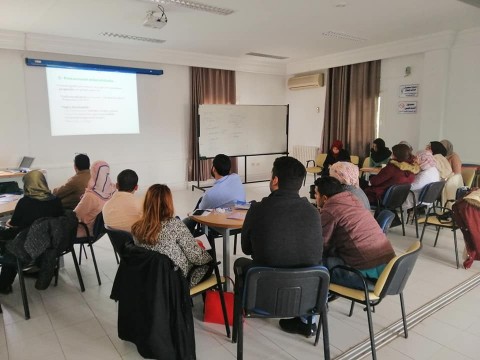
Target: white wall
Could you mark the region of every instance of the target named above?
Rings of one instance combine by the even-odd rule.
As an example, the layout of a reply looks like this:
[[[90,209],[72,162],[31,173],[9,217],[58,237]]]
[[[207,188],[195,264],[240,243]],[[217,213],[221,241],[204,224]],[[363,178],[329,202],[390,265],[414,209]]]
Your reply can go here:
[[[155,182],[167,183],[173,187],[185,187],[189,112],[189,82],[188,67],[135,62],[50,54],[28,53],[30,57],[44,58],[59,60],[153,68],[160,68],[164,70],[163,76],[137,75],[137,83],[139,98],[140,134],[125,135],[66,136],[51,137],[50,130],[45,68],[24,66],[24,54],[14,50],[1,50],[0,55],[2,78],[0,85],[0,93],[7,93],[7,102],[2,105],[2,137],[8,141],[1,141],[0,162],[3,166],[17,165],[22,155],[29,154],[36,157],[34,167],[47,168],[49,184],[53,188],[73,174],[72,161],[75,153],[84,152],[88,154],[92,161],[102,159],[110,164],[113,177],[124,168],[132,168],[139,173],[141,187],[146,187]]]
[[[285,76],[281,75],[271,75],[241,72],[236,72],[236,88],[237,104],[250,105],[283,105],[288,104],[285,95],[286,89]],[[281,155],[272,155],[270,156],[261,156],[247,157],[246,169],[247,173],[247,180],[251,181],[269,179],[274,158]],[[239,158],[239,174],[243,176],[245,169],[244,158]],[[292,127],[290,124],[290,132]]]
[[[380,94],[381,100],[379,130],[379,137],[384,139],[389,148],[403,140],[407,141],[416,149],[419,143],[418,137],[422,115],[422,101],[424,89],[423,76],[423,54],[418,54],[382,60],[381,69],[381,79]],[[407,85],[410,84],[419,84],[419,97],[401,98],[399,94],[400,85]],[[417,101],[417,114],[403,114],[398,112],[398,103],[401,101]],[[405,76],[405,67],[411,67],[411,75]]]

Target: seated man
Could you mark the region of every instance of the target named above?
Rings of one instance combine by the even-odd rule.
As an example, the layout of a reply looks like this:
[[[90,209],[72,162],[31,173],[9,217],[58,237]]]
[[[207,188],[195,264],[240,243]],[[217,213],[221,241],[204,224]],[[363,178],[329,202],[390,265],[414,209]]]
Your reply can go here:
[[[366,277],[375,283],[388,262],[395,257],[395,253],[390,243],[370,211],[366,209],[356,196],[349,192],[343,190],[342,184],[336,179],[332,177],[323,177],[315,180],[315,195],[317,206],[320,210],[323,236],[324,258],[324,265],[330,269],[336,265],[345,264],[357,269]],[[331,274],[331,282],[342,285],[362,289],[362,283],[359,278],[346,271],[338,270]]]
[[[74,159],[74,169],[76,174],[72,177],[63,185],[53,190],[53,194],[61,199],[62,205],[65,209],[74,209],[80,201],[80,197],[84,194],[85,190],[90,179],[90,162],[89,157],[85,154],[77,154]]]
[[[370,182],[371,186],[366,187],[364,190],[369,200],[371,205],[378,205],[378,201],[382,199],[383,195],[390,186],[400,184],[411,184],[414,180],[416,174],[420,172],[420,168],[418,164],[415,163],[408,146],[404,144],[398,144],[392,147],[392,154],[391,159],[385,167],[381,169],[377,175],[370,178]]]
[[[197,208],[203,210],[217,208],[230,202],[239,201],[245,202],[246,197],[244,188],[240,176],[234,173],[230,173],[231,167],[231,162],[229,156],[222,154],[217,154],[213,160],[211,171],[211,175],[216,180],[213,186],[205,192]]]
[[[116,189],[119,190],[112,195],[112,198],[105,203],[102,211],[105,224],[109,228],[131,232],[131,226],[141,218],[142,214],[142,202],[134,196],[135,191],[138,190],[138,177],[135,171],[127,169],[120,172],[117,177]]]
[[[231,162],[229,157],[223,154],[219,154],[214,157],[211,170],[211,174],[216,180],[213,186],[205,192],[204,196],[198,201],[196,208],[201,210],[218,208],[226,204],[238,201],[245,202],[246,198],[245,191],[240,176],[235,173],[230,173],[231,167]],[[197,223],[189,218],[185,218],[183,221],[192,233],[192,234]]]
[[[306,171],[304,166],[295,158],[285,156],[278,158],[274,161],[270,183],[271,194],[260,202],[253,202],[246,215],[241,236],[242,249],[245,254],[250,255],[253,259],[241,258],[236,261],[234,268],[236,272],[236,296],[241,296],[243,275],[252,266],[263,266],[291,268],[312,266],[321,264],[322,256],[322,237],[320,217],[317,211],[309,202],[307,198],[299,196],[299,189],[301,188]],[[316,324],[308,326],[306,319],[295,318],[280,320],[280,326],[285,331],[310,336],[316,332]]]

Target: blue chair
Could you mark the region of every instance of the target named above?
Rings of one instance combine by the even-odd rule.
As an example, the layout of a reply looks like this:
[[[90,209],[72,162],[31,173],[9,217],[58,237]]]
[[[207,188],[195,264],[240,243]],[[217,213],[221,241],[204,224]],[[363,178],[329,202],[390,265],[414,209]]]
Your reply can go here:
[[[384,209],[377,215],[376,220],[384,233],[385,234],[387,234],[393,221],[395,217],[395,215],[392,211],[385,209]]]

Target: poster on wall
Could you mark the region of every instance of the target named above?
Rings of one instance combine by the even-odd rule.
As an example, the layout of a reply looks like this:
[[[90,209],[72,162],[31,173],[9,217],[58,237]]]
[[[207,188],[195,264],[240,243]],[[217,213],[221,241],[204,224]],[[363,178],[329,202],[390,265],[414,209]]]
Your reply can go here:
[[[401,114],[410,114],[417,113],[417,102],[415,101],[400,101],[398,104],[398,113]]]
[[[418,96],[419,84],[409,84],[407,85],[400,85],[399,90],[399,97],[416,97]]]

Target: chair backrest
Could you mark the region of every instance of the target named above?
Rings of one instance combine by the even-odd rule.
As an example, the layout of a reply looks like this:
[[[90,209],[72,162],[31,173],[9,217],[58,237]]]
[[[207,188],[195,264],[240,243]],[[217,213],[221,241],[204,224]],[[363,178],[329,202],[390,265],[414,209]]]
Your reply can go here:
[[[315,162],[316,166],[323,167],[323,165],[327,156],[327,154],[325,153],[318,153],[316,157]]]
[[[122,259],[125,252],[129,245],[133,245],[134,241],[132,235],[125,231],[119,230],[107,229],[106,231],[114,249],[120,257]]]
[[[19,184],[15,181],[6,181],[0,183],[0,194],[23,194],[23,192],[18,185]]]
[[[366,168],[370,167],[370,157],[366,157],[363,162],[362,167],[362,168]]]
[[[384,233],[387,234],[393,221],[395,217],[395,214],[391,211],[387,209],[382,209],[378,215],[377,214],[376,220]]]
[[[350,158],[351,163],[355,164],[356,165],[360,164],[359,163],[359,156],[355,155],[351,155]]]
[[[419,240],[412,244],[405,254],[393,258],[387,265],[378,279],[374,289],[374,293],[381,298],[385,297],[387,295],[393,295],[400,294],[403,290],[412,271],[417,259],[422,246]]]
[[[97,216],[94,223],[92,236],[94,241],[99,240],[106,232],[106,230],[103,217],[103,213],[101,211]]]
[[[382,202],[382,207],[389,209],[395,209],[402,206],[402,205],[408,197],[411,186],[411,184],[399,184],[397,185],[393,185],[388,188],[383,197]]]
[[[323,307],[326,303],[330,277],[327,269],[322,266],[316,266],[305,268],[283,268],[253,267],[246,273],[243,300],[243,306],[246,314],[258,317],[292,317],[311,314],[320,312]]]
[[[445,182],[446,181],[442,180],[437,182],[433,182],[424,186],[421,191],[418,199],[417,204],[430,204],[435,202],[440,196],[445,185]]]
[[[470,187],[472,186],[473,181],[475,177],[476,169],[474,168],[462,168],[461,173],[463,180],[465,186]]]

